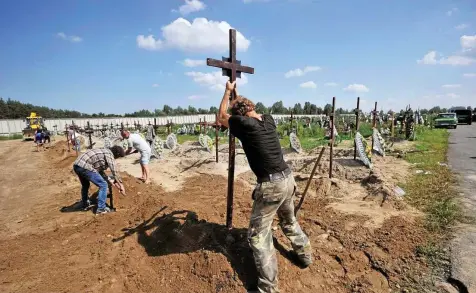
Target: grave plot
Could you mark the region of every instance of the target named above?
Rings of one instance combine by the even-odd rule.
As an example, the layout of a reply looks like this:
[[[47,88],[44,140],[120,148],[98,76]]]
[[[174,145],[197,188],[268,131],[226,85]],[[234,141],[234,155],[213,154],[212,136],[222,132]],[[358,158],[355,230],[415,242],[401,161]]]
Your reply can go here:
[[[164,292],[245,292],[256,284],[256,273],[252,255],[246,240],[254,179],[239,148],[236,157],[233,228],[229,231],[236,241],[227,243],[226,210],[227,173],[226,146],[222,160],[217,164],[213,154],[196,145],[200,150],[196,155],[209,154],[208,158],[193,157],[193,150],[183,156],[171,155],[151,165],[153,184],[146,186],[129,174],[140,173],[140,167],[128,158],[119,160],[128,196],[115,196],[116,212],[100,217],[87,213],[61,213],[60,208],[71,206],[79,199],[80,186],[70,167],[76,157],[74,151],[68,152],[66,141],[58,141],[49,152],[42,153],[20,173],[17,162],[30,156],[29,148],[15,141],[1,146],[3,196],[9,196],[5,207],[8,212],[1,220],[0,261],[4,269],[0,277],[0,292],[52,292],[77,290],[83,292],[154,292],[159,288]],[[289,244],[275,222],[276,244],[280,271],[279,278],[282,292],[386,292],[404,290],[422,292],[421,288],[432,288],[425,278],[427,267],[423,260],[415,255],[415,248],[425,242],[425,233],[419,219],[420,215],[400,201],[394,189],[408,174],[408,164],[391,156],[376,156],[372,171],[353,157],[353,149],[340,150],[334,147],[333,179],[329,179],[329,147],[320,162],[298,217],[303,228],[310,238],[315,259],[311,268],[302,270],[293,264]],[[303,191],[320,148],[307,152],[286,154],[285,159],[293,169],[299,189],[298,198]],[[20,195],[33,186],[38,190],[34,198],[26,202]],[[42,170],[42,178],[31,176],[38,168]],[[17,155],[14,159],[7,155],[14,148]],[[23,185],[16,184],[21,176]],[[25,203],[19,206],[18,199]]]

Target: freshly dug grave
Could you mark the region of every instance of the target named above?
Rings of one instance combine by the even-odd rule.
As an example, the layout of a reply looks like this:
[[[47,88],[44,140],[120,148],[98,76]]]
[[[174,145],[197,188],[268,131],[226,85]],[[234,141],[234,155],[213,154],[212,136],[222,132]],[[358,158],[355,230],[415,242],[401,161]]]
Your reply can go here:
[[[75,156],[60,153],[57,148],[35,155],[34,160],[28,160],[31,154],[25,146],[17,145],[15,159],[0,154],[3,163],[1,184],[6,187],[0,194],[0,200],[7,206],[1,210],[0,265],[0,292],[246,292],[245,288],[253,288],[256,284],[256,273],[252,255],[246,240],[247,226],[251,209],[251,186],[243,180],[235,180],[234,228],[231,233],[236,241],[227,245],[225,221],[227,179],[221,175],[203,174],[187,178],[180,189],[170,192],[155,184],[147,185],[124,173],[127,196],[120,196],[116,190],[115,203],[118,212],[95,217],[92,212],[64,212],[79,199],[80,186],[69,164]],[[405,215],[386,218],[381,225],[369,227],[365,225],[370,216],[345,212],[330,206],[338,200],[332,197],[338,186],[332,185],[330,194],[310,196],[304,204],[299,220],[312,242],[315,260],[313,265],[303,270],[294,265],[289,252],[289,243],[278,229],[275,233],[280,272],[279,277],[282,292],[385,292],[416,289],[422,286],[430,288],[431,284],[425,283],[426,264],[414,254],[416,247],[425,243],[425,231],[417,219]],[[19,172],[17,160],[27,160],[29,167]],[[41,178],[34,177],[38,170],[42,170]]]

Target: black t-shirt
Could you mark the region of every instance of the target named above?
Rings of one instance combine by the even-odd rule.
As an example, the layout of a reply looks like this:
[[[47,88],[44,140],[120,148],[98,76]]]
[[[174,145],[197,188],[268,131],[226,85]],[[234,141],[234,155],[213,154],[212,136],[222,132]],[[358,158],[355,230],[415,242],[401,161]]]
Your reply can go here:
[[[284,160],[278,136],[276,130],[276,126],[271,115],[264,114],[261,121],[255,118],[233,115],[229,119],[230,132],[241,141],[244,150],[248,160],[250,167],[258,178],[262,178],[275,173],[283,171],[288,168]]]

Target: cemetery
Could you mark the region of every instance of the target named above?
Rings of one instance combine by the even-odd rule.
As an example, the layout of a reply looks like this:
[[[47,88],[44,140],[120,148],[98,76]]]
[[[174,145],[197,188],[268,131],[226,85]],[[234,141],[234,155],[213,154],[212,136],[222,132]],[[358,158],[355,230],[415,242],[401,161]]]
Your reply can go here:
[[[16,140],[0,141],[1,181],[4,191],[0,199],[5,212],[0,221],[0,292],[246,292],[257,287],[257,271],[247,237],[253,190],[257,179],[251,169],[241,141],[219,122],[218,113],[183,118],[174,117],[99,119],[66,119],[48,122],[53,138],[44,151],[35,151],[32,142]],[[456,222],[459,211],[453,207],[452,197],[442,195],[451,192],[451,173],[446,162],[448,129],[435,129],[435,115],[423,115],[409,105],[400,113],[378,110],[378,101],[372,101],[373,109],[363,109],[358,96],[352,114],[336,113],[340,97],[329,97],[327,102],[333,106],[326,114],[272,115],[285,161],[291,170],[297,185],[295,196],[295,215],[310,240],[315,262],[305,270],[299,267],[288,240],[275,221],[272,226],[279,265],[279,285],[282,292],[442,292],[450,286],[448,251],[432,243],[443,243],[443,231]],[[124,129],[139,135],[149,143],[152,151],[150,170],[151,184],[142,183],[139,154],[133,154],[117,160],[127,194],[109,185],[107,203],[113,212],[99,217],[91,211],[77,211],[80,184],[71,166],[85,151],[118,146],[127,151],[128,146],[121,133]],[[229,29],[230,55],[219,60],[208,58],[206,65],[219,68],[233,82],[243,74],[255,74],[255,68],[243,65],[236,55],[236,30]],[[425,195],[433,192],[441,202],[427,204]],[[33,192],[34,196],[25,198],[23,208],[19,209],[13,202]],[[100,197],[94,188],[93,200],[98,201]],[[230,100],[237,98],[232,92]]]

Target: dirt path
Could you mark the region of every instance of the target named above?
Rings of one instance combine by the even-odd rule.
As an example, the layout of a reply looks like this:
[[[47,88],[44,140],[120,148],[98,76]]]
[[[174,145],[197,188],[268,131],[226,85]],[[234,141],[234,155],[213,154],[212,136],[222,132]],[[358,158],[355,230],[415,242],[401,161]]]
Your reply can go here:
[[[61,143],[46,152],[35,153],[31,143],[12,141],[0,143],[0,182],[3,187],[0,191],[0,292],[244,292],[256,284],[256,274],[252,256],[246,240],[246,230],[251,207],[250,191],[252,179],[248,172],[242,173],[235,184],[234,243],[226,244],[225,211],[226,178],[205,170],[213,168],[213,164],[184,174],[185,178],[173,192],[156,184],[146,185],[124,173],[128,196],[115,196],[117,212],[96,217],[92,212],[61,212],[62,208],[70,206],[79,199],[80,184],[70,170],[74,157],[65,151]],[[386,201],[385,186],[397,180],[387,172],[400,164],[392,158],[381,159],[374,176],[367,177],[368,173],[360,166],[338,167],[334,182],[318,176],[300,214],[300,222],[311,240],[316,261],[309,269],[302,270],[295,266],[289,252],[289,243],[278,229],[275,233],[280,272],[279,277],[282,292],[350,292],[375,293],[395,291],[420,292],[432,287],[425,262],[415,254],[416,247],[425,242],[425,233],[415,212],[390,199]],[[306,175],[308,162],[293,165]],[[320,173],[326,173],[324,164]],[[305,180],[297,181],[301,187]],[[121,164],[130,164],[125,159]]]

